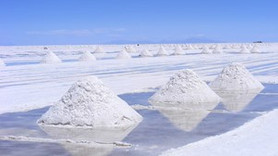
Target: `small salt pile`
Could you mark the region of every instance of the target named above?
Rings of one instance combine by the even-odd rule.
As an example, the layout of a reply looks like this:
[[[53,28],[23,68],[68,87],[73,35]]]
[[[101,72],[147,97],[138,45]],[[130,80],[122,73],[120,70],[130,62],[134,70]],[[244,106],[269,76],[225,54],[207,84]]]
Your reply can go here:
[[[242,45],[241,48],[240,53],[245,54],[250,53],[250,50],[244,45]]]
[[[47,53],[43,58],[40,63],[45,64],[50,64],[61,63],[62,62],[57,55],[56,55],[52,52],[51,51]]]
[[[252,54],[253,53],[260,53],[262,51],[260,51],[258,46],[256,45],[250,50]]]
[[[212,91],[209,87],[196,73],[191,70],[187,69],[188,70],[183,70],[177,73],[173,76],[171,77],[169,81],[156,92],[149,100],[152,103],[169,103],[169,105],[176,103],[189,103],[197,105],[204,102],[210,103],[211,102],[218,102],[220,98],[217,94]]]
[[[1,58],[0,60],[0,67],[2,67],[6,66],[3,60]]]
[[[153,56],[150,52],[150,51],[146,49],[142,51],[139,56],[142,57],[152,57]]]
[[[183,50],[182,50],[181,46],[177,45],[175,48],[175,53],[174,51],[173,55],[182,55],[183,54]]]
[[[136,51],[134,47],[132,46],[126,46],[125,49],[128,53],[135,53]]]
[[[262,90],[264,87],[259,81],[255,79],[255,78],[242,64],[238,63],[233,63],[223,69],[220,75],[213,81],[209,84],[211,88],[215,91],[236,91],[255,90]]]
[[[187,50],[193,50],[194,49],[192,45],[190,44],[188,45],[187,46]]]
[[[132,58],[128,52],[124,49],[116,56],[116,59],[128,59]]]
[[[96,59],[94,55],[92,54],[90,53],[92,52],[87,51],[85,52],[80,56],[79,61],[85,61],[83,62],[91,61],[95,61]]]
[[[105,51],[99,46],[98,45],[94,52],[95,53],[103,53]]]
[[[204,46],[202,51],[200,52],[203,54],[211,54],[212,53],[210,49],[206,46]]]
[[[158,54],[157,52],[156,56],[167,56],[168,54],[164,47],[162,45],[159,49]]]
[[[217,45],[213,51],[211,52],[215,54],[219,54],[223,53],[222,47],[219,45]]]
[[[92,76],[80,80],[73,84],[66,94],[56,103],[38,120],[38,124],[46,125],[59,126],[70,126],[77,127],[75,126],[90,127],[128,127],[139,123],[143,118],[125,102],[116,95],[107,87],[96,77]]]

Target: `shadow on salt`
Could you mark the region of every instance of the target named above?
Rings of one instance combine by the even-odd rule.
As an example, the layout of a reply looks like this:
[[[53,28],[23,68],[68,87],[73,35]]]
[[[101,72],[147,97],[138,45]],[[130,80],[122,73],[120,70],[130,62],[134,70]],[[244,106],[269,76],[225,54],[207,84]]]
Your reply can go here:
[[[70,154],[75,156],[82,155],[88,155],[101,156],[110,154],[116,146],[126,148],[131,145],[124,143],[120,142],[138,125],[136,125],[126,128],[116,128],[112,129],[104,128],[74,128],[64,127],[46,126],[40,125],[40,128],[45,132],[53,139],[58,140],[62,139],[67,140],[71,143],[60,143]]]

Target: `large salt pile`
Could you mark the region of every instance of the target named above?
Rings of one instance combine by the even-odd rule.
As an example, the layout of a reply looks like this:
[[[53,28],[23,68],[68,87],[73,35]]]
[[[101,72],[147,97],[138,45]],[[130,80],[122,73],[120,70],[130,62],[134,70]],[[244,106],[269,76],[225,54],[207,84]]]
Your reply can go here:
[[[167,56],[168,54],[168,53],[162,45],[159,49],[159,50],[156,56]]]
[[[206,46],[204,46],[202,51],[200,52],[203,54],[211,54],[212,53],[210,49]]]
[[[169,81],[156,92],[149,100],[152,103],[169,103],[169,105],[174,105],[177,103],[190,103],[196,105],[206,102],[208,103],[213,102],[218,102],[220,99],[218,95],[212,91],[209,87],[196,73],[191,70],[187,69],[188,70],[183,70],[177,73],[173,76],[171,77]]]
[[[5,65],[4,61],[1,59],[0,60],[0,67],[4,67]]]
[[[52,52],[48,52],[43,58],[41,61],[41,63],[45,64],[49,64],[60,63],[62,62],[57,55],[56,55]]]
[[[177,45],[175,48],[175,50],[173,54],[174,55],[182,55],[183,53],[183,48],[182,50],[181,46]]]
[[[85,52],[80,56],[79,61],[85,61],[83,62],[90,61],[95,61],[96,59],[94,55],[92,54],[90,53],[92,52],[87,51]]]
[[[245,54],[250,53],[250,50],[244,45],[242,45],[241,48],[240,53]]]
[[[254,77],[242,64],[238,63],[233,63],[223,69],[220,75],[213,81],[209,84],[212,89],[216,91],[234,91],[253,90],[260,90],[264,88],[264,86],[257,80]]]
[[[142,57],[152,57],[153,56],[150,52],[150,51],[146,49],[142,51],[139,56]]]
[[[99,46],[98,45],[94,52],[95,53],[103,53],[105,51]]]
[[[79,80],[75,83],[61,99],[61,100],[56,103],[38,120],[38,124],[58,126],[68,126],[97,127],[128,127],[139,123],[143,118],[125,102],[116,95],[97,78],[93,76]]]
[[[116,56],[116,59],[128,59],[132,58],[128,52],[124,49]]]
[[[253,45],[255,46],[250,50],[252,54],[253,53],[260,53],[262,51],[260,51],[258,46],[257,45]]]

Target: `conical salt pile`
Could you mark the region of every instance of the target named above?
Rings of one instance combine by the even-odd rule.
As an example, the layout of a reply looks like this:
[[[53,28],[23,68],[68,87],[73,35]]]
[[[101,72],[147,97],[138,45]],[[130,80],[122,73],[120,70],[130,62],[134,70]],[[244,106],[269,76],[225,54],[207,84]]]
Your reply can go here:
[[[210,49],[206,46],[204,46],[202,52],[200,53],[205,54],[211,54],[212,53]]]
[[[1,59],[0,60],[0,67],[4,67],[5,65],[4,61]]]
[[[164,47],[162,45],[159,49],[159,50],[156,56],[167,56],[168,54]]]
[[[150,52],[150,51],[146,49],[142,51],[139,56],[142,57],[152,57],[153,56]]]
[[[260,53],[261,52],[256,44],[251,50],[251,53]]]
[[[223,53],[222,47],[219,45],[217,45],[213,51],[211,52],[215,54],[219,54]]]
[[[80,80],[73,84],[73,85],[64,96],[41,117],[38,121],[39,124],[47,125],[64,126],[73,126],[98,127],[128,127],[136,124],[142,120],[142,117],[125,102],[116,95],[97,78],[92,76]]]
[[[183,70],[177,73],[173,76],[171,77],[169,81],[156,92],[149,100],[152,103],[158,103],[156,102],[165,103],[165,102],[171,104],[169,105],[176,103],[191,103],[196,105],[197,104],[205,102],[206,103],[214,102],[218,102],[220,98],[219,97],[219,96],[214,93],[203,80],[201,80],[197,74],[191,70],[186,69],[188,70]]]
[[[135,53],[136,51],[134,47],[130,46],[126,46],[125,49],[128,53]]]
[[[116,56],[116,59],[128,59],[132,58],[128,52],[124,49]]]
[[[194,49],[192,45],[190,44],[188,45],[187,46],[187,50],[193,50]]]
[[[41,61],[41,63],[46,64],[50,64],[59,63],[63,62],[58,58],[57,54],[56,56],[53,52],[48,52],[43,58]]]
[[[182,55],[183,54],[183,50],[182,49],[178,44],[175,48],[175,53],[174,51],[173,55]]]
[[[105,51],[99,46],[98,45],[94,52],[95,53],[103,53]]]
[[[87,51],[85,52],[80,56],[79,61],[85,61],[83,62],[91,61],[95,61],[96,59],[94,55],[92,54],[90,53],[92,52]]]
[[[213,81],[209,84],[212,89],[216,91],[239,91],[252,90],[256,90],[260,89],[260,90],[264,88],[262,84],[254,78],[254,77],[242,64],[238,63],[233,63],[223,69],[220,75]]]
[[[242,45],[241,48],[240,53],[244,54],[249,53],[250,53],[250,50],[245,47],[247,46]]]

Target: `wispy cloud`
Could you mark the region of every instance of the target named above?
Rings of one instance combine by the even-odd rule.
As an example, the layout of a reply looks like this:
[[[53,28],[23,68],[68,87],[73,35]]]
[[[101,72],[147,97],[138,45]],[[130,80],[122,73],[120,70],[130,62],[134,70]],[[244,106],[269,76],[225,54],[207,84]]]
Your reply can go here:
[[[124,28],[98,28],[96,29],[89,30],[87,29],[75,30],[61,29],[57,30],[41,31],[30,31],[26,32],[26,34],[33,35],[55,35],[55,36],[59,35],[66,36],[64,35],[73,36],[86,36],[100,34],[108,34],[106,35],[113,34],[118,34],[123,32],[127,30]]]

